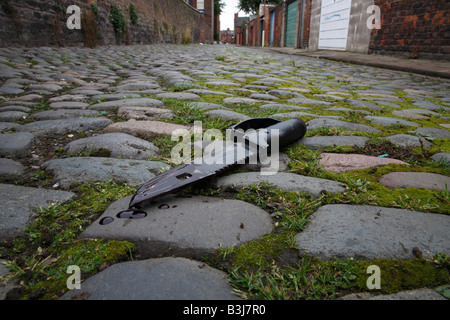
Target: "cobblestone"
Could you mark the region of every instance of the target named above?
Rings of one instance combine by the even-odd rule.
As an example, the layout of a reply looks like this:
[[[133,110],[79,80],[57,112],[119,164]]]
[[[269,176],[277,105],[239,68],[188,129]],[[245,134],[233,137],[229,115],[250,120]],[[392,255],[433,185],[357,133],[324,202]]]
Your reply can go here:
[[[49,256],[48,247],[72,224],[77,224],[73,244],[89,241],[129,241],[136,245],[135,260],[100,267],[82,282],[82,292],[70,291],[61,298],[118,299],[238,299],[226,277],[236,276],[238,270],[261,270],[263,276],[255,280],[268,284],[267,266],[274,273],[304,261],[305,253],[326,261],[360,259],[413,259],[420,255],[430,268],[439,268],[436,261],[450,254],[448,188],[449,180],[450,88],[447,80],[359,65],[345,64],[257,49],[216,45],[151,45],[86,48],[0,48],[0,180],[11,184],[1,184],[0,255],[25,263],[31,260],[38,262],[35,266],[19,265],[25,271],[22,281],[12,282],[0,293],[3,298],[11,288],[23,292],[23,285],[40,269],[54,268],[72,242],[58,242],[56,255]],[[172,166],[170,150],[178,143],[170,138],[175,129],[192,130],[195,121],[202,120],[208,129],[215,128],[224,132],[228,126],[250,118],[286,118],[301,117],[308,125],[306,137],[282,150],[282,162],[276,175],[261,175],[259,164],[241,166],[230,172],[224,171],[213,181],[168,196],[144,207],[145,218],[119,217],[118,212],[126,210],[132,194],[109,202],[102,213],[92,214],[87,203],[77,212],[68,211],[54,216],[59,229],[51,233],[46,228],[55,228],[50,220],[26,229],[36,221],[36,205],[44,208],[57,203],[64,207],[87,196],[80,187],[88,183],[125,183],[138,187]],[[35,243],[19,257],[12,241],[18,235],[27,237],[37,227],[45,239],[34,238]],[[102,189],[89,203],[94,207],[104,200],[109,190]],[[402,289],[398,296],[379,297],[410,299],[415,297]],[[432,299],[441,297],[435,289],[421,296]],[[417,274],[414,289],[422,290],[421,274]],[[369,299],[374,297],[358,294],[346,298]],[[66,63],[57,58],[65,53]],[[217,60],[218,55],[228,57],[223,61]],[[352,283],[343,292],[353,291]]]

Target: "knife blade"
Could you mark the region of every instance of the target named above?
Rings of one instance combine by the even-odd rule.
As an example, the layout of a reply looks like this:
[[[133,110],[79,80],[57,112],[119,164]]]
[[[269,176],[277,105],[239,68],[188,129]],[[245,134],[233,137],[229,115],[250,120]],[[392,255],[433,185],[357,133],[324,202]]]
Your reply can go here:
[[[243,121],[235,125],[230,128],[231,136],[234,140],[232,144],[218,149],[214,154],[210,154],[190,162],[171,169],[155,177],[140,187],[132,198],[129,204],[129,210],[138,210],[147,202],[157,198],[213,176],[235,164],[242,164],[250,159],[254,159],[263,154],[278,152],[276,149],[301,139],[306,133],[306,124],[300,118],[294,118],[289,120],[283,121],[267,118],[256,118]]]

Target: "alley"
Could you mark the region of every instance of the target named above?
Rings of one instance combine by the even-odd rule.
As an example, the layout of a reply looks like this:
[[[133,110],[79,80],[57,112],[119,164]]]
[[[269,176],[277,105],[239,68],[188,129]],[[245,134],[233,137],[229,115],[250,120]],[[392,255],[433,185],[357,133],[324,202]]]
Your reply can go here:
[[[450,80],[410,73],[284,54],[261,49],[222,45],[151,45],[147,46],[111,46],[95,48],[0,48],[0,260],[0,297],[46,299],[64,298],[117,299],[229,299],[252,298],[337,299],[345,293],[366,291],[366,262],[381,258],[389,266],[398,260],[427,265],[427,274],[409,275],[407,287],[391,285],[381,264],[382,289],[363,294],[405,294],[408,289],[423,299],[446,299],[438,293],[448,281],[448,260],[450,237],[449,173],[450,149]],[[245,119],[267,117],[283,120],[298,116],[308,124],[308,131],[303,139],[281,150],[279,174],[262,176],[258,165],[244,165],[222,174],[206,185],[163,198],[145,208],[146,216],[141,219],[123,219],[116,214],[125,209],[137,187],[174,165],[170,153],[177,142],[170,138],[175,129],[191,129],[195,121],[202,121],[203,129],[225,129]],[[331,279],[321,291],[296,291],[284,282],[285,291],[275,298],[263,290],[245,287],[239,280],[249,270],[267,270],[272,276],[305,261],[306,257],[323,260],[338,274],[335,258],[343,259],[350,281]],[[80,290],[67,290],[66,283],[68,265],[79,265],[84,277]],[[32,281],[27,274],[35,272]]]

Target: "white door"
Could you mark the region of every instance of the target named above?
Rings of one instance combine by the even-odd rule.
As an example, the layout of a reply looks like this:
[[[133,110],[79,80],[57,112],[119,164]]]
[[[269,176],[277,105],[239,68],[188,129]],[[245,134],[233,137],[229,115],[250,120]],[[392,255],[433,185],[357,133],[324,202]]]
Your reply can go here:
[[[322,0],[320,26],[318,49],[334,50],[346,50],[351,4],[351,0]]]

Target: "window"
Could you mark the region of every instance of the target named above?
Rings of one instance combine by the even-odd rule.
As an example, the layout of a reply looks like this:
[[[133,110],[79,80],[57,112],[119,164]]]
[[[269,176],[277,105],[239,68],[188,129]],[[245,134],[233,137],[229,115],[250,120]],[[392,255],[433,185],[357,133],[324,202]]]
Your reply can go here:
[[[205,7],[204,6],[204,0],[197,0],[197,9],[203,11],[204,11]]]

